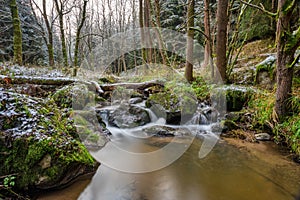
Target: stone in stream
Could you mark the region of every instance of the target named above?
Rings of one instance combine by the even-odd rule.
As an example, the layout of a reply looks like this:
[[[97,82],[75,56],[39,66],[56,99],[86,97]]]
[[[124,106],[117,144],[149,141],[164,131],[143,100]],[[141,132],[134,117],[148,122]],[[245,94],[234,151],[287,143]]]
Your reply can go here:
[[[182,124],[190,120],[194,115],[197,109],[197,100],[192,97],[194,96],[180,96],[171,91],[163,91],[165,92],[161,92],[153,94],[147,99],[146,103],[146,107],[150,108],[156,115],[156,116],[165,118],[167,124],[177,125]]]
[[[45,100],[15,93],[3,91],[0,90],[0,163],[0,176],[15,174],[15,189],[35,191],[37,189],[50,189],[63,187],[79,176],[94,171],[98,165],[88,152],[86,148],[79,140],[73,121],[70,117],[71,112],[67,109],[59,109],[53,100]]]
[[[191,134],[189,130],[184,128],[175,128],[167,126],[157,125],[153,125],[155,126],[148,127],[143,129],[143,130],[147,135],[152,136],[165,137],[182,136],[189,135]]]
[[[129,104],[135,104],[140,103],[144,100],[140,97],[136,97],[129,99],[129,103],[128,101]]]
[[[120,128],[132,128],[144,125],[150,122],[151,120],[148,112],[144,109],[134,105],[122,104],[115,110],[110,112],[108,119],[108,123],[113,126]]]

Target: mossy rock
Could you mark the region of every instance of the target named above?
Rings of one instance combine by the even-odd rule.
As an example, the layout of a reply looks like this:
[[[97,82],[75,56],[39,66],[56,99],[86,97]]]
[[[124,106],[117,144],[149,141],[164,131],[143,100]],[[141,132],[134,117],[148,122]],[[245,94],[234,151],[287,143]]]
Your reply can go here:
[[[165,118],[167,124],[178,124],[183,123],[187,121],[193,116],[196,111],[197,107],[197,100],[194,98],[187,95],[185,96],[180,96],[175,94],[175,92],[166,90],[166,91],[158,93],[153,94],[147,99],[146,103],[146,107],[150,108],[155,114],[159,117]]]
[[[74,84],[76,85],[71,85],[65,86],[62,88],[56,91],[54,94],[50,95],[50,98],[53,99],[56,104],[61,108],[73,108],[77,110],[82,110],[85,106],[89,106],[89,104],[94,104],[97,102],[107,101],[106,100],[96,95],[96,94],[89,90],[87,86],[83,84]]]
[[[255,91],[253,88],[249,87],[239,86],[230,85],[226,85],[224,86],[216,89],[214,93],[211,95],[212,101],[219,101],[217,102],[212,102],[216,104],[217,104],[217,109],[220,110],[224,110],[224,108],[226,108],[228,112],[238,111],[242,110],[244,106],[246,106],[248,102],[251,98]]]
[[[260,84],[259,85],[268,89],[272,89],[275,83],[275,65],[276,59],[274,56],[270,56],[266,58],[266,59],[255,66],[255,76],[254,80],[256,84]]]
[[[1,105],[0,114],[0,124],[4,124],[3,120],[7,126],[0,126],[0,151],[1,155],[0,160],[0,176],[3,177],[10,174],[15,174],[15,189],[32,191],[36,189],[42,189],[59,188],[64,186],[72,180],[82,174],[93,171],[97,164],[85,147],[76,137],[76,131],[72,119],[69,118],[69,113],[64,113],[58,109],[54,101],[47,101],[15,93],[0,91],[0,101]]]

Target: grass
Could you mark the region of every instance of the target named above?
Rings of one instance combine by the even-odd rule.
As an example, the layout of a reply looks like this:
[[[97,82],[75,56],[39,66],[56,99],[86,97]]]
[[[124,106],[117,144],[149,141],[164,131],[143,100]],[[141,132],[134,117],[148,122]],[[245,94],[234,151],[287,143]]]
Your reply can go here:
[[[285,117],[285,119],[280,123],[277,122],[276,117],[273,110],[275,102],[275,92],[266,92],[260,93],[254,96],[251,100],[248,105],[248,113],[249,111],[253,114],[252,123],[252,128],[260,130],[269,130],[274,135],[274,139],[276,143],[281,144],[286,146],[294,153],[300,158],[300,89],[298,79],[294,80],[293,92],[293,96],[290,98],[289,103],[291,112],[289,116]]]

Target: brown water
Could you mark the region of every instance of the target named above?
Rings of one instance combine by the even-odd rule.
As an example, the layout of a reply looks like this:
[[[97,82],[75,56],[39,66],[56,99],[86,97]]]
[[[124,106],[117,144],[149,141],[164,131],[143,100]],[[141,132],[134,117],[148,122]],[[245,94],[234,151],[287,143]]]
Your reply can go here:
[[[88,186],[79,182],[67,189],[44,195],[38,199],[53,199],[57,200],[62,199],[105,200],[194,200],[264,200],[268,199],[273,200],[292,200],[298,192],[300,188],[300,166],[290,161],[281,155],[269,144],[261,144],[247,147],[239,148],[221,140],[208,156],[202,159],[198,159],[198,152],[201,145],[201,140],[195,139],[192,145],[184,155],[173,164],[161,170],[149,173],[141,174],[132,174],[119,172],[101,165]],[[149,148],[149,144],[145,144],[144,148]],[[248,145],[238,144],[239,147]]]

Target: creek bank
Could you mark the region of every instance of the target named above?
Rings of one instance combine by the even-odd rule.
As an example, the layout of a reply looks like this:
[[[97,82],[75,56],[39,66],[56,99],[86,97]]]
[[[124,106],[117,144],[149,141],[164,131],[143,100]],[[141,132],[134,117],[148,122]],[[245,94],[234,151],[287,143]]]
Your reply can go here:
[[[78,177],[87,173],[95,172],[99,164],[93,159],[85,147],[80,141],[72,118],[70,118],[71,110],[67,108],[61,109],[57,106],[51,98],[45,100],[16,93],[0,90],[0,151],[1,153],[0,162],[3,163],[0,167],[0,173],[2,178],[1,183],[7,177],[14,177],[14,190],[29,193],[40,190],[59,188],[65,187]],[[2,192],[7,193],[4,187]]]

